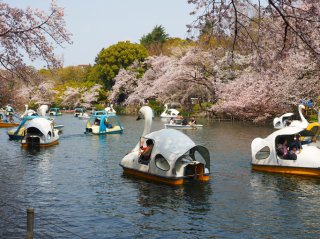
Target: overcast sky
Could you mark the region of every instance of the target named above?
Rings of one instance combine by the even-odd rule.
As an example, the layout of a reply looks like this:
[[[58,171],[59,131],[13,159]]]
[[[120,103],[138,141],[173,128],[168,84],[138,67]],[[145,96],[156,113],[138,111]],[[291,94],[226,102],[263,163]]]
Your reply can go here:
[[[65,66],[84,64],[93,64],[96,56],[101,49],[109,46],[118,42],[127,40],[138,43],[140,38],[145,34],[150,33],[155,25],[162,25],[166,30],[170,37],[175,37],[186,38],[186,25],[192,22],[193,18],[189,14],[192,10],[192,6],[187,4],[187,0],[89,0],[57,0],[58,5],[64,8],[66,21],[68,30],[73,34],[73,45],[68,45],[63,49],[59,49],[55,52],[63,56]],[[42,9],[48,12],[51,0],[10,0],[6,1],[12,6],[23,8],[30,7]],[[42,64],[36,62],[31,64],[39,68]]]

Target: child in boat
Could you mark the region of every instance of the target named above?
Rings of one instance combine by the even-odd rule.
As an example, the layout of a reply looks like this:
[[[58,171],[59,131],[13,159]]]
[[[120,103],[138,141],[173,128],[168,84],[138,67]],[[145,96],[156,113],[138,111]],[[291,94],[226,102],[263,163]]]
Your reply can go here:
[[[152,139],[147,139],[146,144],[148,146],[144,147],[141,147],[141,148],[143,151],[140,156],[139,158],[139,162],[142,164],[146,164],[146,166],[149,162],[151,155],[151,154],[154,144]]]

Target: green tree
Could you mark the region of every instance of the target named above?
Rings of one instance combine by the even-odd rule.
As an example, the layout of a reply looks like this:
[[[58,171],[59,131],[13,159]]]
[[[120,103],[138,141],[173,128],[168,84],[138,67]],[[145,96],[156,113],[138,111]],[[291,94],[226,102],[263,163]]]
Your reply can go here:
[[[160,25],[156,25],[151,32],[146,35],[142,36],[141,40],[140,38],[140,43],[147,48],[150,55],[160,55],[162,52],[162,47],[169,37],[169,36],[166,32],[164,27]]]
[[[101,50],[95,60],[96,64],[93,68],[93,70],[98,77],[102,80],[107,89],[109,89],[113,86],[114,82],[114,78],[118,73],[121,68],[126,69],[136,61],[143,62],[148,55],[147,51],[142,45],[129,42],[128,40],[124,42],[120,42],[107,48]]]

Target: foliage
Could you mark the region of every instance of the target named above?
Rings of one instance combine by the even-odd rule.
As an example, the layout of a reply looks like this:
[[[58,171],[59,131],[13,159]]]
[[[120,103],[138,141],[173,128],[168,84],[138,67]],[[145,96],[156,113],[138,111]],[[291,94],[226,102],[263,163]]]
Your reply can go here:
[[[214,66],[215,57],[197,48],[191,48],[183,55],[169,57],[165,56],[154,57],[150,57],[144,62],[148,65],[148,69],[142,78],[138,80],[132,72],[123,70],[119,74],[116,78],[116,83],[112,89],[112,93],[110,99],[115,102],[129,104],[134,104],[138,103],[143,104],[147,100],[154,99],[163,104],[169,102],[188,102],[192,96],[202,96],[205,98],[211,98],[210,94],[215,91],[214,88],[214,83],[208,79],[207,73],[204,69],[210,68]],[[214,53],[218,56],[217,52]]]
[[[162,47],[169,37],[169,36],[166,32],[164,27],[160,25],[156,25],[151,32],[146,35],[142,36],[142,37],[140,40],[140,44],[142,44],[148,51],[150,55],[160,55],[162,52]]]
[[[208,0],[188,0],[188,3],[194,5],[194,10],[190,15],[195,15],[195,19],[193,23],[188,26],[191,34],[201,31],[206,34],[216,37],[227,38],[231,40],[230,49],[233,53],[236,51],[256,53],[259,58],[269,57],[273,58],[284,54],[291,49],[305,49],[319,59],[320,53],[320,6],[318,1],[314,0],[300,0],[282,1],[270,0],[266,1],[246,0],[228,0],[224,1]]]
[[[0,58],[0,63],[2,68],[10,72],[20,78],[25,79],[29,72],[24,62],[26,56],[32,61],[39,59],[45,62],[46,66],[50,68],[60,66],[61,64],[60,60],[54,56],[54,47],[57,45],[61,46],[65,43],[71,43],[70,38],[70,34],[65,30],[64,14],[63,9],[57,6],[56,2],[52,1],[49,14],[47,14],[43,11],[30,9],[30,7],[24,10],[12,7],[5,3],[0,2],[1,19],[0,26],[0,45],[1,49]],[[5,78],[4,71],[0,71],[0,77]]]
[[[148,106],[150,106],[153,110],[155,114],[155,115],[159,115],[163,112],[164,108],[164,107],[161,103],[156,101],[157,100],[152,99],[150,100],[148,100]]]
[[[136,61],[141,62],[147,57],[147,53],[146,49],[142,46],[138,44],[131,43],[128,41],[120,42],[105,49],[102,49],[98,55],[95,60],[96,64],[94,67],[95,74],[102,80],[106,88],[109,89],[113,86],[115,77],[122,68],[126,69]]]

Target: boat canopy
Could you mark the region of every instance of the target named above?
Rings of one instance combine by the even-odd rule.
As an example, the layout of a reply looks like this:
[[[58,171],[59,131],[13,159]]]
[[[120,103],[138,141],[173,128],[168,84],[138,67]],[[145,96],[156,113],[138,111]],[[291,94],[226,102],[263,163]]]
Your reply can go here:
[[[90,125],[93,125],[97,120],[99,123],[99,131],[101,132],[106,131],[106,129],[111,127],[111,129],[113,125],[116,121],[116,124],[120,126],[120,127],[122,130],[122,126],[120,122],[118,117],[115,115],[94,115],[96,116],[92,116],[88,119],[88,123],[89,121]]]
[[[44,135],[45,135],[49,134],[47,133],[52,131],[52,121],[48,120],[47,119],[38,117],[39,118],[35,118],[27,122],[26,125],[25,129],[27,130],[29,128],[33,127],[39,129],[39,131]]]
[[[195,144],[190,138],[181,132],[177,130],[173,129],[164,129],[147,134],[144,138],[148,139],[152,139],[154,142],[154,146],[152,151],[154,155],[160,154],[165,157],[169,161],[175,161],[181,156],[185,154],[193,148],[198,150],[200,154],[204,157],[206,161],[210,159],[209,153],[206,148]]]
[[[99,116],[106,115],[107,114],[105,110],[100,110],[102,111],[96,111],[94,112],[94,116]]]

